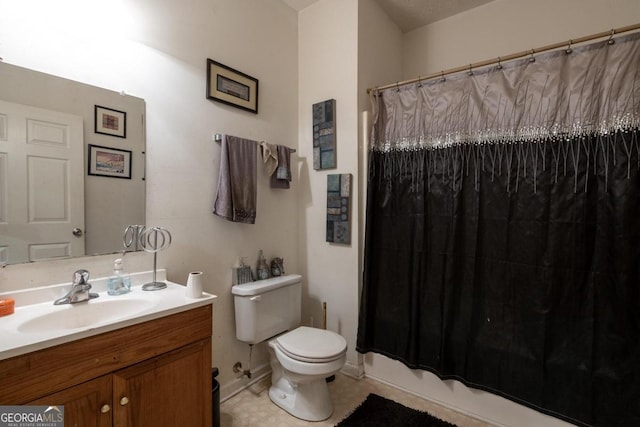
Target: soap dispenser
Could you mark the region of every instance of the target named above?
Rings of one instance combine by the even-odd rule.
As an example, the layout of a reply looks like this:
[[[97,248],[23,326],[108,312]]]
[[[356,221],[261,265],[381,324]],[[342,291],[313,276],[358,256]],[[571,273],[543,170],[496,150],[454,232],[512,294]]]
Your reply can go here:
[[[122,260],[121,258],[117,258],[114,263],[114,267],[113,276],[109,278],[107,287],[109,287],[107,291],[109,295],[121,295],[130,292],[131,282],[130,277],[124,272]]]

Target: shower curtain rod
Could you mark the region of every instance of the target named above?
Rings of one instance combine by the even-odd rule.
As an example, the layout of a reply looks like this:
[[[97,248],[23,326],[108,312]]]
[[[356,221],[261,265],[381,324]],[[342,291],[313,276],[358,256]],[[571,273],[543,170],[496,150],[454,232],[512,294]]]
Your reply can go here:
[[[611,41],[614,35],[637,30],[640,30],[640,23],[632,25],[613,29],[609,31],[602,32],[582,37],[575,39],[571,39],[565,42],[557,43],[504,56],[467,65],[449,69],[416,78],[367,89],[367,93],[401,86],[413,83],[432,79],[465,71],[472,72],[473,69],[521,58],[529,56],[533,57],[534,54],[566,47],[569,53],[572,45],[573,45],[609,36]]]

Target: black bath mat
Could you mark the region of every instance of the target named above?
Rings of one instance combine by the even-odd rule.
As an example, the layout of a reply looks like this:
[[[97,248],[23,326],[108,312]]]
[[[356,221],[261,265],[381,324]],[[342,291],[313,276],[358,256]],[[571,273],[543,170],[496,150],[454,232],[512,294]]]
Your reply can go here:
[[[425,412],[406,407],[398,403],[375,394],[369,394],[363,403],[358,407],[348,416],[335,426],[338,427],[446,427],[456,427],[455,425],[436,418]]]

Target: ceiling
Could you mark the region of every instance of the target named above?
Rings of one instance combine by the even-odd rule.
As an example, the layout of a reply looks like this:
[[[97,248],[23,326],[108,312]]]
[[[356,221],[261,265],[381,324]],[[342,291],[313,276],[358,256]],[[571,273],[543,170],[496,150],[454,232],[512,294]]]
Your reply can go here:
[[[375,0],[403,32],[407,32],[420,27],[443,19],[490,2],[494,0]],[[299,11],[320,0],[282,0],[287,4],[294,9]]]

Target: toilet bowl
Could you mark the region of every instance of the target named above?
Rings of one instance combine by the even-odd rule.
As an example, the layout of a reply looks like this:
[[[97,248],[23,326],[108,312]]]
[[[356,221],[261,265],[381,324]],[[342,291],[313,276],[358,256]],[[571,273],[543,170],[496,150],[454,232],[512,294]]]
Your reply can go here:
[[[333,411],[333,407],[325,379],[339,371],[345,364],[347,347],[346,340],[336,332],[302,326],[272,339],[268,342],[272,372],[272,384],[269,391],[269,397],[275,404],[298,418],[309,421],[319,421],[329,418]]]
[[[321,421],[331,416],[333,407],[325,379],[339,371],[345,365],[347,346],[346,340],[338,334],[327,330],[301,326],[302,276],[293,274],[233,286],[236,332],[236,339],[251,345],[266,342],[269,353],[272,372],[272,383],[269,393],[270,399],[277,405],[295,417],[308,421]]]

